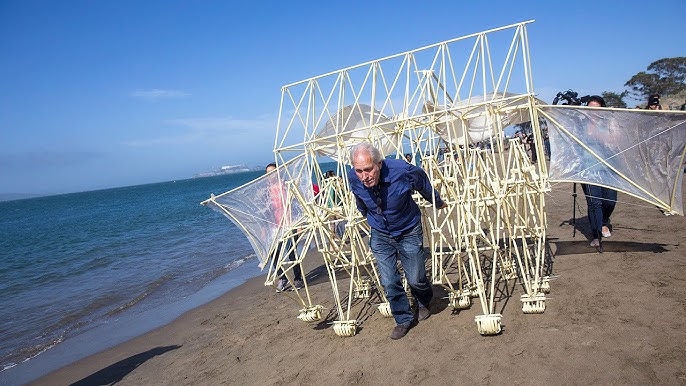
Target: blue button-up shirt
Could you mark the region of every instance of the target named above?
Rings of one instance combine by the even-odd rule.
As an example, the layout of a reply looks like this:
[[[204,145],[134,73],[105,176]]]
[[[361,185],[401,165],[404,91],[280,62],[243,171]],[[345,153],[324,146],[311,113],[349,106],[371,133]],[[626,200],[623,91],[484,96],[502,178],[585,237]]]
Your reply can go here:
[[[358,210],[366,217],[369,224],[372,228],[390,235],[396,237],[411,229],[419,223],[421,219],[420,209],[412,197],[413,191],[419,192],[423,198],[430,202],[435,198],[435,205],[439,207],[443,206],[443,201],[437,191],[434,190],[428,177],[422,169],[403,160],[393,159],[387,159],[382,162],[379,185],[371,188],[365,187],[356,174],[354,169],[348,170],[348,178],[351,189],[355,196]]]

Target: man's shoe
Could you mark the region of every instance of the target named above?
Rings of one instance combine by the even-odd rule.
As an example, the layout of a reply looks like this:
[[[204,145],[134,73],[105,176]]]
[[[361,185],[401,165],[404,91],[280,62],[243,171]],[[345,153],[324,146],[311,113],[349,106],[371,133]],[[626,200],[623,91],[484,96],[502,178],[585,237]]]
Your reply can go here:
[[[599,240],[597,239],[593,239],[591,243],[590,244],[591,247],[599,247],[600,245]]]
[[[396,340],[401,338],[405,336],[410,328],[410,326],[398,325],[396,325],[393,329],[390,335],[390,339]]]
[[[277,281],[276,290],[277,292],[281,292],[285,290],[288,284],[288,283],[287,279],[283,278]]]
[[[428,308],[421,306],[418,307],[418,312],[417,319],[418,321],[422,321],[427,319],[431,316],[431,312]]]
[[[304,288],[304,281],[302,280],[294,280],[294,286],[296,289],[300,289]]]

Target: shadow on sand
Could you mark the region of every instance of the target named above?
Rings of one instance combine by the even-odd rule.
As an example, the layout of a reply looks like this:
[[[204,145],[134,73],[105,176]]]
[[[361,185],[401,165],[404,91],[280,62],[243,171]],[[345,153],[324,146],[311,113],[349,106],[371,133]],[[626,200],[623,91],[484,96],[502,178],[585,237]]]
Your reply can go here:
[[[668,244],[634,242],[630,241],[615,241],[608,239],[603,241],[603,252],[646,252],[661,253],[669,251]],[[589,246],[589,242],[585,238],[581,238],[577,241],[554,241],[557,239],[549,239],[549,243],[556,247],[554,256],[574,255],[594,252],[595,248]]]
[[[178,345],[157,347],[136,355],[130,357],[115,363],[84,378],[72,384],[73,386],[98,385],[111,385],[121,381],[124,377],[146,361],[156,356],[182,347]]]

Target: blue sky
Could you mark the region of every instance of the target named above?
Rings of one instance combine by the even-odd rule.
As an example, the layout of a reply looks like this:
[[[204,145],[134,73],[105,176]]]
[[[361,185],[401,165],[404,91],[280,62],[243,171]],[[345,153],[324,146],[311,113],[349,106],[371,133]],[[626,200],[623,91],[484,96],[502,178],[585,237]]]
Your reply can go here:
[[[273,160],[272,150],[279,107],[281,86],[352,65],[480,31],[534,19],[528,28],[535,90],[539,98],[550,102],[557,92],[572,88],[582,95],[607,91],[622,92],[625,81],[657,59],[686,55],[686,1],[535,1],[382,1],[302,2],[156,1],[0,0],[0,193],[56,194],[189,178],[196,173],[231,164],[263,165]]]

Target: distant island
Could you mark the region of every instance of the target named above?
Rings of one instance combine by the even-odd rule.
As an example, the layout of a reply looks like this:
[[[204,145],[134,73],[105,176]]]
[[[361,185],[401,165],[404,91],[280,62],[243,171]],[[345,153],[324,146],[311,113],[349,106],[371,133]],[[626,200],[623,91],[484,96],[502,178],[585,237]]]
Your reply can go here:
[[[226,165],[228,166],[223,166],[213,171],[200,173],[193,175],[193,178],[208,177],[220,175],[231,174],[261,170],[261,167],[249,167],[245,165]]]

